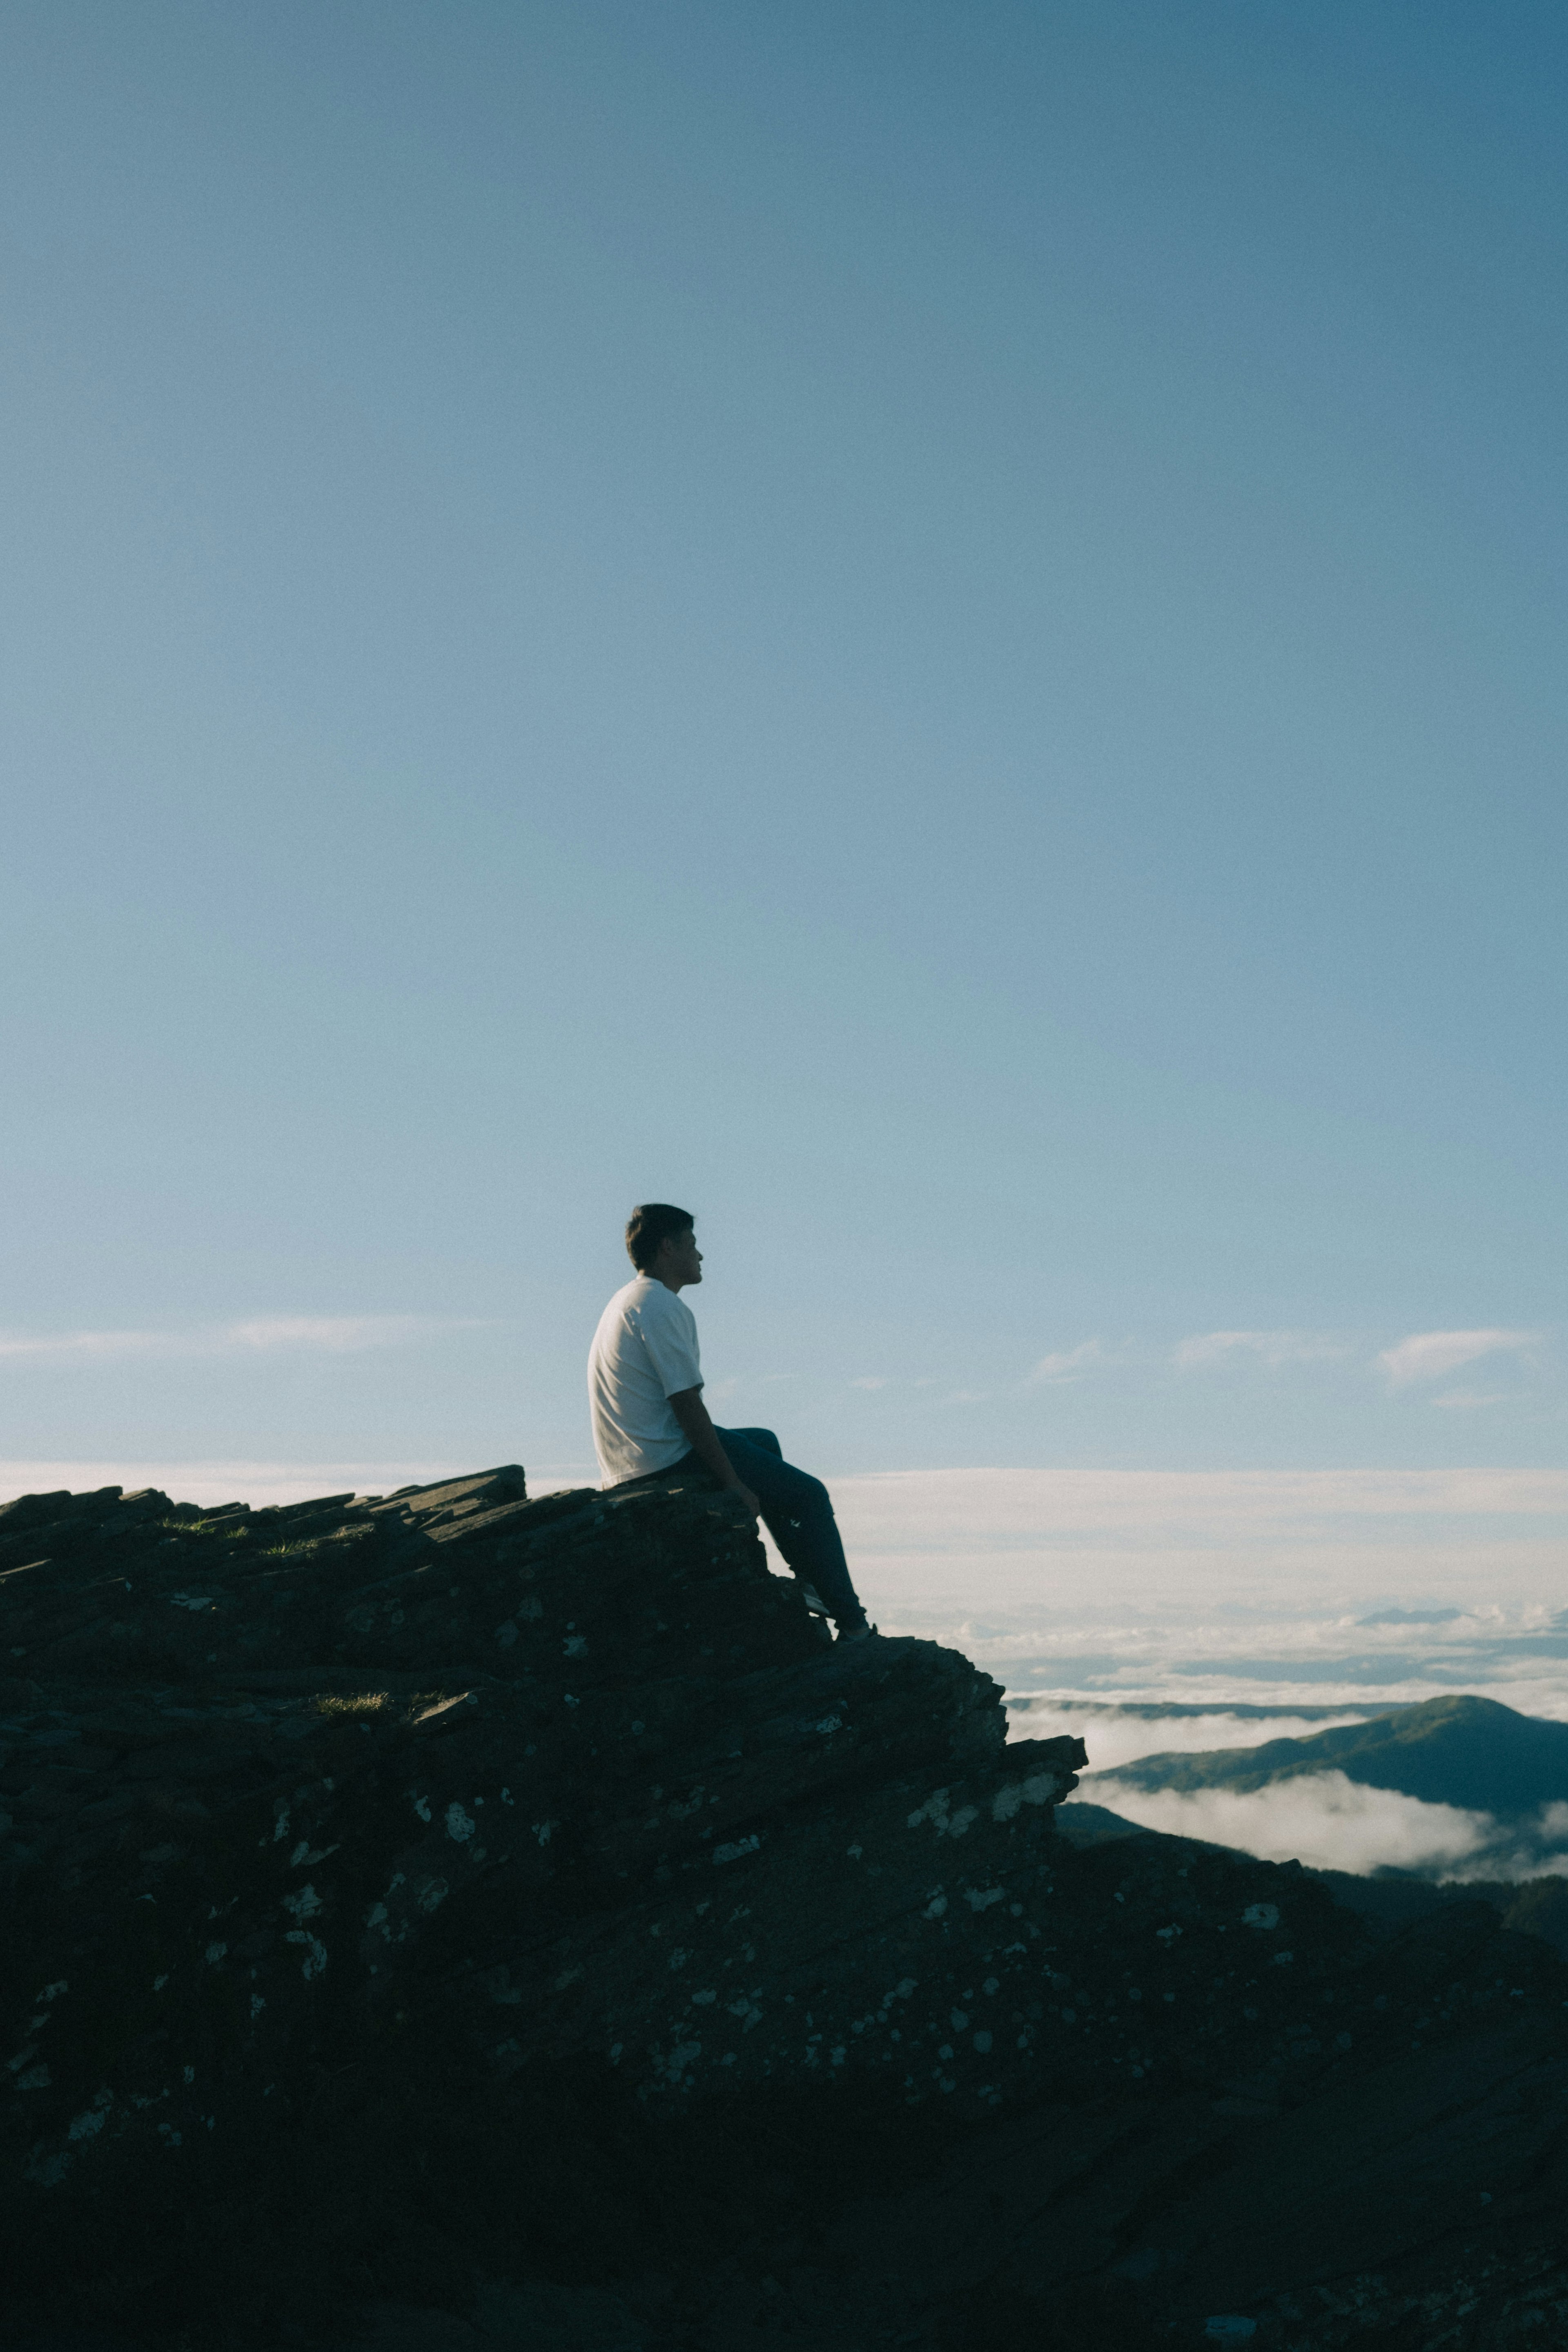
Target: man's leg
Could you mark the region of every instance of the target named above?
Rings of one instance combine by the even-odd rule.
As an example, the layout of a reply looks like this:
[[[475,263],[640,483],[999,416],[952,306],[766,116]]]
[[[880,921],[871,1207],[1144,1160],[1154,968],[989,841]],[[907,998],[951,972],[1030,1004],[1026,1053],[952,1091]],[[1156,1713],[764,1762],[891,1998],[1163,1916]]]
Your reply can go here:
[[[772,1455],[775,1461],[783,1462],[782,1446],[775,1433],[769,1430],[754,1428],[721,1433],[721,1436],[732,1437],[749,1445],[759,1447]]]
[[[854,1633],[866,1627],[866,1616],[853,1586],[828,1493],[820,1481],[784,1461],[776,1436],[767,1430],[720,1430],[716,1433],[738,1475],[757,1496],[764,1521],[782,1556],[797,1576],[816,1588],[841,1633]]]

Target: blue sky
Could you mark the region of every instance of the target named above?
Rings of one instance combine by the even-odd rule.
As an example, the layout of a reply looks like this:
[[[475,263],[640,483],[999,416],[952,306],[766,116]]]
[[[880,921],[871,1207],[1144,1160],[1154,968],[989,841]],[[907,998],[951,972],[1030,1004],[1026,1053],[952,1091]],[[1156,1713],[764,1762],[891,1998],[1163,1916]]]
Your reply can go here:
[[[1564,519],[1568,20],[1547,5],[20,5],[0,88],[3,926],[0,929],[0,1457],[10,1463],[586,1461],[582,1360],[638,1197],[695,1208],[710,1277],[696,1299],[720,1418],[775,1425],[796,1457],[838,1475],[984,1465],[1190,1471],[1568,1461],[1563,1248]]]

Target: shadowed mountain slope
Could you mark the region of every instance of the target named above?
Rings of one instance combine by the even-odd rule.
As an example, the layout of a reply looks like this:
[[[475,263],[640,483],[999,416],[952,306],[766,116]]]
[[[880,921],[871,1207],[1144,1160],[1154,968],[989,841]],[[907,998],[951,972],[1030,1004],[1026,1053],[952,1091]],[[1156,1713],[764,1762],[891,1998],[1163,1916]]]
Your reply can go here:
[[[1447,1904],[1485,1902],[1513,1932],[1542,1936],[1562,1958],[1568,1959],[1568,1879],[1547,1875],[1519,1881],[1479,1878],[1444,1884],[1391,1868],[1365,1875],[1315,1868],[1309,1874],[1340,1904],[1392,1932]],[[1075,1800],[1058,1810],[1058,1830],[1075,1847],[1084,1848],[1131,1839],[1161,1839],[1186,1848],[1240,1854],[1239,1850],[1150,1830],[1097,1805]]]

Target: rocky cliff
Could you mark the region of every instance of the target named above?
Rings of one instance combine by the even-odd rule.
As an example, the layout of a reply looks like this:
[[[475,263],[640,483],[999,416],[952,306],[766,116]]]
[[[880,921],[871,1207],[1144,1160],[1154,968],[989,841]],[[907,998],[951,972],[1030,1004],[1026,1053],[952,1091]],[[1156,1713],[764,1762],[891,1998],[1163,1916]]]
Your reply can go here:
[[[975,2344],[1022,2327],[1034,2342],[1195,2342],[1221,2317],[1261,2342],[1324,2348],[1402,2326],[1422,2346],[1486,2313],[1489,2342],[1534,2341],[1568,2314],[1561,2252],[1568,1973],[1549,1948],[1466,1906],[1386,1934],[1306,1877],[1168,1839],[1073,1851],[1055,1836],[1052,1811],[1085,1759],[1076,1740],[1006,1744],[1000,1691],[961,1656],[912,1640],[833,1645],[726,1500],[693,1486],[528,1499],[516,1468],[395,1496],[202,1512],[157,1494],[30,1496],[0,1511],[0,1867],[5,1873],[4,2260],[14,2333],[70,2324],[161,2339],[566,2346]]]

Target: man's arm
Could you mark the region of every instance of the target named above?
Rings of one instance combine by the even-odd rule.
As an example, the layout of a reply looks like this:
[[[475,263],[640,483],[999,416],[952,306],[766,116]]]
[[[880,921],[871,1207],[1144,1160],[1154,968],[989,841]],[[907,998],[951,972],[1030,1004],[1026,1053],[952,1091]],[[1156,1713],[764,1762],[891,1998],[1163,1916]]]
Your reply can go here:
[[[742,1484],[728,1459],[698,1387],[673,1394],[668,1400],[680,1427],[700,1460],[720,1481],[723,1487],[736,1496],[754,1519],[761,1512],[756,1496]]]

